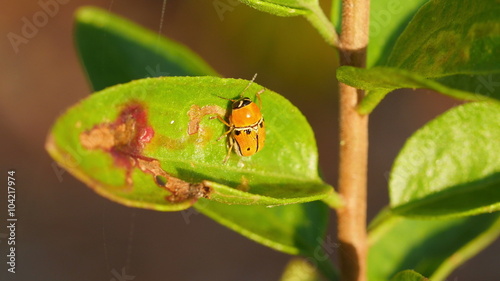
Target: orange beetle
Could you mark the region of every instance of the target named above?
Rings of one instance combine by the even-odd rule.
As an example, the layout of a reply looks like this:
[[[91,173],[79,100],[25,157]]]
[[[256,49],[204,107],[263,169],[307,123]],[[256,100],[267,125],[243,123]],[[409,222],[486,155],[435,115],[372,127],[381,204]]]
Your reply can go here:
[[[221,116],[217,116],[219,120],[229,127],[229,130],[222,136],[219,139],[229,134],[229,151],[223,162],[227,161],[233,148],[239,156],[250,156],[258,152],[264,147],[265,137],[266,136],[265,131],[264,119],[259,106],[247,97],[241,97],[239,100],[232,100],[231,113],[229,117],[229,123],[224,120]],[[260,96],[265,90],[264,88],[256,94],[260,104],[261,104]],[[255,78],[255,76],[242,93],[248,88]]]

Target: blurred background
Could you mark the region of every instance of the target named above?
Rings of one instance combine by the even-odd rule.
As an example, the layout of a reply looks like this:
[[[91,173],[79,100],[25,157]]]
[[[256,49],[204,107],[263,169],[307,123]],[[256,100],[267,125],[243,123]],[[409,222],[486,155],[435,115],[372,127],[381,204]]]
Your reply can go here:
[[[278,280],[289,256],[257,244],[201,215],[192,215],[188,224],[180,213],[165,213],[124,207],[99,196],[70,175],[59,170],[44,149],[45,138],[53,122],[64,110],[90,94],[90,89],[75,51],[72,33],[74,11],[81,6],[94,4],[124,17],[159,33],[162,0],[107,0],[101,1],[79,0],[58,0],[59,10],[24,43],[14,48],[6,35],[10,32],[20,34],[26,20],[43,10],[37,1],[21,0],[2,5],[0,24],[2,39],[0,43],[0,167],[4,177],[9,169],[16,169],[17,191],[17,274],[6,274],[6,186],[1,188],[0,280],[117,280],[116,275],[138,280]],[[325,180],[335,186],[337,177],[337,90],[335,76],[336,58],[333,52],[303,17],[282,18],[263,13],[229,0],[219,0],[232,8],[222,14],[214,8],[214,0],[168,0],[161,34],[189,46],[224,77],[250,79],[256,72],[258,83],[287,97],[305,114],[316,133],[320,156],[320,163]],[[388,204],[387,175],[393,160],[407,137],[425,123],[460,102],[429,92],[405,91],[389,95],[370,117],[369,220],[383,207]],[[486,280],[496,280],[500,244],[498,241],[455,271],[447,280],[477,280],[477,275]],[[335,237],[335,215],[332,213],[329,233]],[[326,11],[330,1],[321,1]]]

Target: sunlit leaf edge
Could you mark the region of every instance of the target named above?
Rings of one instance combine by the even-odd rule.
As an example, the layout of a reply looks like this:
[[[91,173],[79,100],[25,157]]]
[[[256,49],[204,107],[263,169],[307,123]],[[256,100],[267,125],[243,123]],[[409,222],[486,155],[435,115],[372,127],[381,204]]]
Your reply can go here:
[[[255,9],[272,14],[285,17],[292,16],[304,15],[311,12],[305,5],[290,6],[282,5],[264,0],[238,0],[241,2]]]
[[[367,93],[358,106],[358,112],[361,114],[370,114],[374,109],[387,94],[394,90],[402,88],[408,88],[417,89],[417,88],[434,90],[439,93],[453,98],[470,101],[487,101],[500,102],[498,99],[489,96],[453,88],[444,85],[431,79],[427,79],[415,73],[400,69],[388,67],[375,67],[368,69],[359,68],[348,66],[342,66],[337,69],[337,79],[341,82],[359,89],[366,90]]]

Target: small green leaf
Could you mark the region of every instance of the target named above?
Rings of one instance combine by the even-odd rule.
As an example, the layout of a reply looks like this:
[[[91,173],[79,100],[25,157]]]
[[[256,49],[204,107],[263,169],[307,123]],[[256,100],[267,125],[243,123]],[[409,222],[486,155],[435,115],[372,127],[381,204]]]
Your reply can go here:
[[[314,268],[311,264],[304,260],[299,258],[293,258],[287,265],[279,281],[320,281],[322,280],[320,276],[315,267]]]
[[[194,206],[197,210],[225,226],[257,242],[282,252],[294,255],[302,255],[312,263],[325,276],[332,280],[338,280],[336,270],[328,258],[328,254],[323,251],[323,247],[332,247],[324,238],[329,216],[329,209],[326,205],[319,201],[268,208],[263,206],[250,206],[228,205],[201,198]]]
[[[395,44],[387,64],[391,68],[374,68],[366,70],[342,70],[337,74],[339,81],[355,87],[360,86],[367,90],[367,94],[360,105],[359,112],[365,114],[370,113],[385,95],[395,89],[407,87],[432,89],[449,96],[467,100],[479,100],[500,99],[499,81],[500,77],[500,17],[496,16],[500,13],[500,6],[493,0],[487,0],[478,2],[473,0],[457,1],[436,0],[428,2],[418,12]],[[382,78],[383,81],[375,81]]]
[[[295,255],[301,254],[306,255],[313,252],[318,243],[316,239],[325,235],[328,218],[328,207],[319,201],[301,204],[296,204],[269,208],[265,206],[251,206],[229,205],[201,198],[194,206],[197,210],[218,222],[246,236],[255,241],[282,252]]]
[[[453,270],[475,255],[498,238],[500,234],[500,213],[488,214],[455,219],[439,220],[416,220],[395,216],[388,212],[384,212],[375,219],[369,229],[369,240],[370,246],[368,260],[368,275],[370,281],[386,281],[402,270],[412,269],[434,281],[444,280]],[[477,280],[482,280],[479,272]]]
[[[318,157],[313,132],[301,112],[278,94],[266,89],[262,96],[262,112],[265,117],[266,135],[265,147],[252,157],[241,157],[232,152],[227,163],[223,163],[227,151],[226,140],[216,141],[228,128],[220,121],[209,117],[224,114],[230,103],[222,98],[231,99],[237,98],[249,82],[245,80],[225,79],[210,77],[166,77],[140,80],[108,88],[87,98],[66,112],[56,123],[48,139],[47,147],[54,159],[102,195],[130,206],[160,209],[186,199],[205,197],[227,204],[263,205],[270,206],[312,201],[336,195],[331,187],[321,180],[317,172]],[[255,93],[264,88],[254,83],[244,94],[256,101]],[[169,194],[167,190],[173,193],[174,198],[164,198]],[[64,159],[75,160],[76,164]],[[179,185],[184,189],[176,190]]]
[[[303,15],[313,26],[320,34],[324,38],[326,42],[332,46],[338,46],[338,36],[334,27],[324,13],[319,4],[318,0],[239,0],[242,2],[258,10],[279,16],[292,16]]]
[[[318,0],[239,0],[242,2],[255,9],[272,14],[280,16],[291,16],[302,15],[306,14],[310,12],[310,6],[318,5]]]
[[[370,67],[376,65],[385,65],[398,38],[418,10],[427,0],[400,1],[396,0],[389,1],[385,0],[376,0],[370,2],[370,25],[369,42],[367,54],[367,66]]]
[[[457,99],[472,101],[494,101],[498,102],[500,99],[500,90],[497,90],[497,81],[500,81],[500,74],[478,75],[458,75],[440,78],[435,80],[427,79],[417,74],[405,70],[387,67],[374,67],[370,69],[365,69],[348,66],[340,66],[337,71],[337,79],[341,82],[347,84],[356,88],[366,90],[367,94],[360,104],[358,110],[362,114],[367,114],[371,112],[389,92],[400,88],[429,89]]]
[[[171,76],[195,76],[208,75],[217,76],[216,72],[197,55],[184,46],[137,25],[123,18],[94,7],[83,7],[76,12],[75,33],[76,45],[81,59],[94,90],[98,91],[107,87],[146,77]]]
[[[471,103],[456,107],[443,114],[427,124],[410,137],[396,159],[390,177],[389,184],[391,205],[396,213],[406,216],[419,217],[436,217],[459,216],[493,212],[500,210],[500,159],[496,152],[500,151],[500,130],[498,126],[500,118],[500,106],[496,103]]]
[[[391,280],[392,281],[427,281],[430,280],[426,278],[420,274],[412,270],[404,270],[395,275]]]

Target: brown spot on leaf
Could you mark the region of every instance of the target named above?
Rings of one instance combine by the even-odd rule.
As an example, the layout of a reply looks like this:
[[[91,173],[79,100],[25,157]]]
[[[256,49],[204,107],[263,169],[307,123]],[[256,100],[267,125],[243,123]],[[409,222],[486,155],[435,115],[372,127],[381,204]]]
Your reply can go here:
[[[132,102],[124,107],[115,121],[110,123],[102,123],[95,126],[91,129],[80,133],[80,141],[83,147],[90,150],[94,150],[99,149],[110,153],[114,159],[116,165],[120,166],[126,169],[126,183],[130,186],[133,184],[131,176],[132,169],[136,166],[136,159],[142,157],[142,151],[145,145],[150,142],[154,135],[154,129],[148,125],[147,118],[147,114],[145,109],[140,103]]]
[[[126,172],[126,182],[128,186],[133,186],[133,180],[131,174],[133,168],[138,168],[145,173],[151,174],[156,184],[172,193],[167,199],[172,202],[178,202],[190,199],[196,199],[200,197],[208,197],[210,190],[203,185],[198,183],[194,184],[183,181],[170,175],[161,168],[160,162],[156,159],[142,155],[142,151],[147,143],[151,141],[154,135],[154,131],[152,127],[148,125],[147,118],[147,113],[145,109],[141,104],[133,102],[125,106],[117,118],[114,122],[98,124],[91,129],[80,133],[80,141],[83,147],[90,150],[94,150],[99,149],[109,153],[113,158],[116,165],[125,168]]]
[[[245,176],[241,176],[241,182],[237,187],[237,189],[241,191],[248,192],[250,190],[249,181]]]
[[[108,150],[112,148],[115,144],[115,139],[114,132],[108,126],[104,127],[98,126],[93,129],[89,131],[83,132],[80,136],[80,141],[83,147],[90,150],[99,149]]]
[[[144,147],[154,137],[154,129],[148,125],[147,118],[147,114],[145,109],[140,103],[132,102],[124,107],[115,121],[110,123],[104,123],[96,125],[92,129],[85,131],[80,134],[80,141],[83,147],[90,150],[101,149],[111,154],[115,160],[115,164],[126,169],[126,181],[129,186],[132,185],[131,171],[136,164],[136,159],[142,156],[141,154]]]
[[[227,113],[224,109],[219,106],[215,105],[208,105],[201,107],[197,105],[192,105],[190,109],[187,114],[188,114],[189,118],[188,130],[188,134],[191,135],[198,133],[199,129],[199,125],[204,116],[208,115],[219,116],[223,116]]]
[[[165,198],[169,201],[174,202],[179,202],[191,199],[196,199],[202,197],[208,198],[211,189],[202,183],[190,183],[170,175],[162,169],[158,160],[150,158],[148,159],[142,158],[144,159],[137,159],[137,166],[142,171],[153,175],[156,184],[168,190],[173,194]]]
[[[169,149],[170,150],[180,150],[185,149],[190,142],[194,142],[196,138],[197,137],[191,136],[179,138],[173,138],[163,135],[159,135],[155,142]]]
[[[80,140],[83,147],[91,150],[95,149],[110,150],[114,149],[117,152],[122,152],[125,154],[140,154],[146,143],[147,143],[154,137],[154,130],[147,123],[147,118],[145,109],[137,103],[130,104],[121,112],[116,121],[109,123],[98,124],[91,129],[80,134]]]

